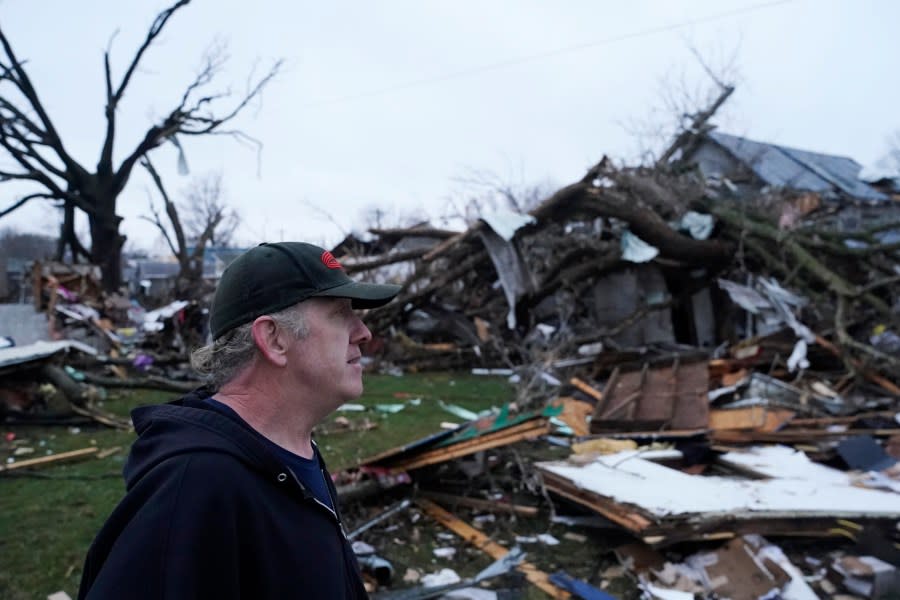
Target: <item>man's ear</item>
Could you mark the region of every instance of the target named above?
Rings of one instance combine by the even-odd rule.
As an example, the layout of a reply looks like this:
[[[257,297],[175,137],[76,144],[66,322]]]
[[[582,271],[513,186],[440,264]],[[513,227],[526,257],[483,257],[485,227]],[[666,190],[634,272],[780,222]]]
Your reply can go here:
[[[257,318],[253,323],[251,327],[251,331],[255,344],[264,360],[276,366],[282,367],[287,364],[287,351],[288,347],[282,332],[270,315],[264,315]]]

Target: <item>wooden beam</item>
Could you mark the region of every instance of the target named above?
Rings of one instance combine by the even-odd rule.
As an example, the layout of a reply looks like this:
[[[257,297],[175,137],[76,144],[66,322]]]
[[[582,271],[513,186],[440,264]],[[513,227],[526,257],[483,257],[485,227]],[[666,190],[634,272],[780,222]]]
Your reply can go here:
[[[399,462],[388,465],[394,470],[409,470],[444,462],[480,451],[511,444],[526,439],[533,439],[550,432],[550,424],[545,418],[526,422],[488,434],[483,435],[454,444],[432,450]]]
[[[10,464],[4,465],[0,465],[0,472],[3,472],[34,467],[41,467],[57,463],[84,458],[99,452],[99,447],[90,447],[42,457],[20,461]]]
[[[576,377],[572,377],[569,381],[569,383],[587,395],[593,398],[599,402],[602,402],[603,398],[603,393],[597,390],[582,380]]]
[[[752,430],[768,432],[773,432],[777,431],[794,417],[795,413],[787,409],[762,406],[752,406],[748,407],[725,409],[711,409],[709,415],[709,427],[713,430]]]
[[[822,427],[834,424],[851,424],[861,419],[870,418],[883,418],[890,419],[894,417],[895,411],[873,411],[871,412],[858,413],[851,416],[841,417],[796,418],[791,420],[788,425],[789,428],[810,426],[817,427]]]
[[[814,440],[847,437],[857,435],[868,435],[876,437],[888,437],[898,434],[898,429],[849,429],[842,431],[830,431],[819,429],[788,429],[773,432],[736,430],[714,430],[709,433],[710,438],[717,442],[760,442],[783,443],[798,443]]]
[[[510,552],[508,549],[490,539],[487,535],[456,517],[430,500],[420,498],[415,501],[423,511],[444,526],[497,561]],[[526,579],[553,599],[565,599],[570,598],[570,594],[550,583],[548,575],[529,562],[523,561],[516,568],[525,575]]]
[[[563,478],[549,471],[541,469],[540,473],[547,490],[569,499],[588,508],[640,536],[656,531],[655,524],[652,520],[637,512],[631,512],[615,502],[589,491],[578,488]]]
[[[856,359],[851,358],[847,361],[862,373],[862,375],[883,389],[896,396],[900,396],[900,388],[892,382],[879,374],[866,368]],[[816,335],[816,342],[820,345],[839,358],[843,358],[841,351],[832,343],[819,335]]]
[[[539,512],[538,507],[512,504],[507,502],[492,501],[430,491],[423,491],[422,494],[431,499],[442,503],[446,505],[458,505],[490,512],[503,512],[510,513],[525,517],[536,517]]]
[[[571,428],[575,436],[579,437],[590,435],[589,422],[589,418],[593,412],[594,408],[589,402],[570,397],[561,397],[555,402],[562,405],[563,410],[557,417]]]

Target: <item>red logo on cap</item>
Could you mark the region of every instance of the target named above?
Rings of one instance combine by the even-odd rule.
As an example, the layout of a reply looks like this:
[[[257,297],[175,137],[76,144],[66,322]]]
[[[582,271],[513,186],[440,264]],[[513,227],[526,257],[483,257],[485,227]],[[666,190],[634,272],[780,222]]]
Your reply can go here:
[[[343,267],[335,257],[330,252],[326,250],[322,254],[320,258],[323,264],[330,269],[342,269]]]

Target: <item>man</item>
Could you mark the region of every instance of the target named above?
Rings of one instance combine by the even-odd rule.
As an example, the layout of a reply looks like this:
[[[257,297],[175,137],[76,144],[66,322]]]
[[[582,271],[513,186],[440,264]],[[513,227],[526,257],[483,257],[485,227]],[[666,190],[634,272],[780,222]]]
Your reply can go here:
[[[353,283],[330,253],[309,243],[287,242],[258,245],[236,259],[222,274],[210,313],[211,344],[195,351],[191,363],[209,378],[211,384],[167,405],[138,408],[131,414],[138,437],[124,468],[127,493],[99,533],[88,553],[78,598],[211,598],[304,598],[329,600],[366,597],[356,560],[341,523],[335,489],[311,436],[312,428],[343,403],[362,394],[361,347],[372,335],[352,309],[381,306],[398,294],[399,286]]]

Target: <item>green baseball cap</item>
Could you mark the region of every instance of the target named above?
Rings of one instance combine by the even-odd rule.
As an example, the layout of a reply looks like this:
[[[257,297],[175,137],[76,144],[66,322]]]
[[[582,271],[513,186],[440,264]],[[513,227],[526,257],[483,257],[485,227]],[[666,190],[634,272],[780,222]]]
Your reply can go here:
[[[210,313],[210,328],[214,340],[238,326],[250,322],[262,315],[279,311],[311,297],[334,297],[351,299],[354,308],[374,308],[385,304],[395,297],[401,288],[397,285],[354,282],[345,272],[336,258],[328,251],[315,245],[299,242],[261,243],[236,258],[224,271],[217,287]]]

